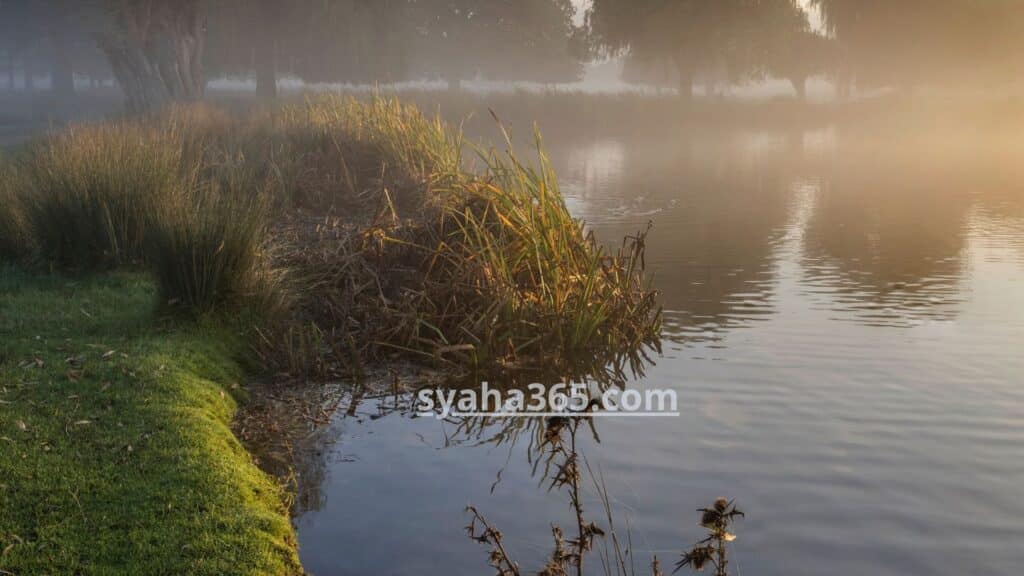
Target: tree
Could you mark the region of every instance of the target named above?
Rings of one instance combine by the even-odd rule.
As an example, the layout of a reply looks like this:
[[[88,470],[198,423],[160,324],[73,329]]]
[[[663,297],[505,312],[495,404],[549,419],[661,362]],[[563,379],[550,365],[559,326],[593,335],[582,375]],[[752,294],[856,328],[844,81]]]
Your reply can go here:
[[[106,20],[99,34],[99,46],[106,56],[124,94],[127,109],[132,112],[142,112],[158,108],[175,101],[195,101],[203,96],[205,84],[203,66],[206,15],[203,0],[104,0]]]
[[[89,2],[77,2],[54,0],[0,0],[0,48],[7,54],[9,62],[9,83],[13,84],[14,61],[20,59],[26,76],[25,85],[32,86],[31,76],[37,66],[42,70],[48,65],[52,91],[61,99],[67,99],[74,94],[74,71],[87,71],[94,75],[107,73],[99,63],[102,59],[95,45],[95,36],[100,14],[97,6]]]
[[[407,0],[297,0],[286,23],[287,28],[282,35],[280,53],[292,72],[309,82],[388,82],[408,78],[408,61],[414,40],[412,12],[417,3]]]
[[[259,23],[258,30],[261,34],[261,39],[257,41],[255,55],[256,79],[256,87],[257,95],[263,99],[272,99],[277,97],[277,60],[278,41],[276,24],[282,16],[281,4],[272,0],[261,0],[256,3],[255,9]]]
[[[1024,34],[1024,4],[1016,0],[813,0],[813,4],[821,11],[828,33],[838,43],[842,80],[862,86],[896,85],[909,88],[921,84],[952,84],[982,81],[1008,82],[1019,77],[1021,58],[1024,54],[1019,38]]]
[[[612,53],[628,53],[640,59],[661,59],[671,62],[678,72],[680,96],[686,99],[691,97],[694,76],[701,70],[722,69],[730,80],[740,80],[765,74],[769,61],[769,54],[801,28],[797,23],[806,21],[806,15],[794,0],[594,0],[586,18],[593,45],[599,50]]]
[[[413,33],[409,11],[414,3],[407,0],[261,0],[222,0],[210,5],[207,69],[213,75],[256,75],[257,91],[264,96],[273,96],[278,70],[284,71],[310,82],[374,82],[406,78],[406,63]]]
[[[415,33],[413,70],[428,75],[440,75],[456,88],[461,80],[479,74],[490,79],[529,80],[546,82],[579,78],[582,68],[578,35],[572,23],[574,9],[571,0],[420,0],[412,5],[411,16]]]
[[[793,39],[780,47],[780,52],[774,57],[769,65],[769,69],[772,75],[781,78],[787,79],[793,87],[798,99],[805,101],[807,80],[812,76],[831,72],[834,68],[837,60],[834,42],[828,38],[809,30],[797,33]]]
[[[38,3],[28,0],[0,0],[0,44],[7,56],[8,68],[8,86],[12,91],[15,87],[15,71],[18,61],[22,64],[25,89],[31,89],[32,81],[31,76],[33,67],[31,63],[40,47],[43,21]]]
[[[257,97],[266,100],[276,98],[279,54],[282,38],[289,28],[294,13],[305,8],[297,2],[287,5],[279,0],[219,0],[208,5],[208,29],[206,49],[207,56],[204,67],[209,75],[224,75],[251,74],[255,76]]]
[[[768,21],[761,22],[754,33],[761,35],[756,41],[757,45],[763,48],[764,70],[771,76],[788,80],[801,101],[806,99],[806,82],[809,77],[831,71],[835,63],[835,49],[833,40],[811,29],[807,14],[802,10],[775,9],[764,12]]]

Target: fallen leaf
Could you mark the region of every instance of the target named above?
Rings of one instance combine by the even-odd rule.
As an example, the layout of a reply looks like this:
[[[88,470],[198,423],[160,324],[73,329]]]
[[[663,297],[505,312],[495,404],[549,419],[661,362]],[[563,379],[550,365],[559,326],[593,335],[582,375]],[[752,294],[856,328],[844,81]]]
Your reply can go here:
[[[19,367],[25,369],[34,367],[37,368],[44,368],[44,361],[38,358],[34,358],[34,359],[26,361],[20,364]]]

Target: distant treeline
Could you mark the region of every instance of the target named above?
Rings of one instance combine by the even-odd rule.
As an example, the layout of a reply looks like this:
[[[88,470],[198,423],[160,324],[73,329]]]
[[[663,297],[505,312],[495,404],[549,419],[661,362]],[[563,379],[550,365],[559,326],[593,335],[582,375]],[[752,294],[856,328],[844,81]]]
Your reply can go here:
[[[677,84],[687,97],[696,77],[724,86],[771,76],[789,79],[800,95],[808,77],[824,74],[842,88],[885,86],[913,87],[922,84],[983,85],[1016,82],[1024,56],[1024,1],[1003,0],[594,0],[581,15],[571,0],[0,0],[0,69],[6,70],[5,86],[32,88],[33,78],[48,77],[55,92],[73,93],[75,77],[118,80],[130,109],[144,110],[169,101],[200,99],[208,77],[255,76],[260,93],[273,97],[278,76],[285,74],[313,82],[386,82],[440,77],[456,88],[462,80],[479,76],[498,80],[569,81],[580,77],[583,61],[611,55],[626,55],[630,77]]]
[[[910,88],[920,85],[988,85],[1017,82],[1024,60],[1024,2],[1017,0],[752,0],[595,0],[587,14],[588,36],[592,47],[615,52],[628,51],[627,76],[656,81],[669,75],[677,80],[686,94],[697,74],[718,83],[730,84],[770,76],[790,79],[799,93],[808,76],[827,75],[844,91],[854,86],[861,88],[888,86]],[[812,14],[818,26],[811,26]]]

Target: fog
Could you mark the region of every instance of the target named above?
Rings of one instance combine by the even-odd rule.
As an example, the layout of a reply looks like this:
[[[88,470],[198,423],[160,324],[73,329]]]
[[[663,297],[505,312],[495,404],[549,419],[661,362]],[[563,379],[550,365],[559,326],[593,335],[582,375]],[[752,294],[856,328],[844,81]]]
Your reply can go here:
[[[623,246],[643,246],[638,259],[659,307],[661,347],[627,385],[679,393],[681,418],[593,419],[583,462],[599,472],[605,503],[587,496],[588,519],[610,500],[639,560],[674,558],[700,532],[691,511],[718,495],[737,498],[748,513],[730,566],[760,575],[1018,574],[1024,561],[1024,388],[1024,163],[1024,0],[80,0],[0,0],[0,167],[13,166],[0,183],[0,234],[21,205],[71,205],[33,216],[65,246],[101,254],[88,239],[114,228],[104,195],[131,189],[147,251],[157,225],[191,230],[192,220],[153,217],[151,195],[195,221],[197,241],[164,234],[175,274],[205,285],[196,254],[234,268],[213,230],[245,225],[248,212],[267,211],[265,230],[235,242],[266,278],[283,278],[288,322],[266,346],[286,345],[292,372],[315,372],[345,354],[395,395],[375,397],[370,386],[314,389],[345,398],[327,411],[318,395],[313,411],[276,395],[294,383],[276,371],[256,376],[275,386],[263,403],[292,414],[295,426],[260,404],[232,430],[291,443],[289,427],[302,431],[304,445],[253,453],[261,464],[280,460],[298,486],[292,521],[303,568],[317,574],[472,574],[486,566],[485,548],[465,537],[467,501],[488,512],[525,568],[548,563],[553,522],[583,532],[582,514],[574,516],[529,439],[560,447],[543,428],[479,425],[480,438],[457,438],[448,421],[406,416],[398,403],[402,350],[438,360],[460,357],[487,333],[507,292],[522,310],[541,309],[532,289],[518,297],[533,252],[504,268],[489,265],[491,220],[481,216],[473,244],[464,222],[508,195],[516,212],[531,213],[543,197],[561,218],[511,234],[495,219],[495,238],[586,238],[587,259],[553,250],[544,266],[573,290],[544,287],[563,308],[581,311],[573,333],[599,317],[649,319],[648,309],[598,306],[611,298],[591,280]],[[137,280],[42,279],[26,275],[27,288],[0,313],[2,367],[18,377],[1,407],[28,416],[1,439],[60,460],[60,490],[46,490],[33,460],[0,496],[24,522],[0,532],[0,576],[30,555],[94,569],[89,554],[110,555],[146,524],[123,520],[122,510],[169,525],[186,514],[190,531],[110,566],[179,557],[212,570],[224,566],[199,555],[215,549],[232,555],[242,539],[195,497],[238,472],[230,460],[211,477],[192,473],[220,452],[202,452],[189,420],[207,413],[176,403],[172,428],[128,413],[177,380],[137,386],[112,371],[153,364],[166,329],[162,315],[151,333]],[[312,98],[295,128],[266,111],[322,92],[390,96],[449,121],[473,145],[401,106],[377,112],[391,130],[360,142],[367,102],[324,98],[346,121],[322,131]],[[120,161],[138,149],[135,124],[200,157],[173,186],[149,186],[150,163]],[[111,130],[113,141],[80,139],[88,154],[59,156],[61,138],[31,140],[69,124],[127,118]],[[145,468],[116,501],[75,467],[123,471],[129,455]],[[515,358],[562,318],[548,312],[513,323],[526,343],[500,342],[495,359]],[[174,105],[195,103],[197,143],[168,128]],[[220,377],[190,377],[202,339],[183,350],[188,398]],[[139,488],[164,463],[189,475],[165,504],[168,479]],[[495,185],[507,172],[543,165],[542,183]],[[489,311],[443,332],[461,298]],[[84,535],[100,534],[97,547],[63,545],[81,512]],[[47,389],[74,408],[46,407],[25,394]],[[411,279],[439,270],[436,300]],[[25,223],[17,250],[35,250],[41,236]],[[336,229],[359,239],[363,254],[330,236]],[[457,223],[466,248],[444,253]],[[110,185],[105,171],[129,174],[131,186]],[[423,344],[415,350],[385,342],[393,334]],[[150,431],[191,445],[150,443]],[[276,258],[286,263],[280,277],[261,266]],[[426,157],[444,156],[443,171],[422,166]],[[224,446],[237,448],[217,411]],[[66,186],[90,201],[64,202]],[[391,346],[361,362],[362,348]],[[595,263],[579,275],[566,263]]]
[[[230,0],[221,2],[152,0],[95,0],[75,3],[9,0],[0,3],[0,91],[8,101],[34,93],[29,110],[9,102],[0,112],[7,123],[20,116],[78,116],[85,100],[110,99],[129,112],[150,110],[175,101],[191,101],[224,92],[249,93],[265,98],[306,90],[420,89],[482,93],[498,91],[675,94],[683,101],[696,97],[748,100],[789,97],[814,102],[843,101],[889,93],[1007,96],[1019,93],[1024,25],[1024,3],[1014,0],[758,0],[701,1],[621,0],[360,0],[318,1]],[[112,101],[102,111],[116,111]]]

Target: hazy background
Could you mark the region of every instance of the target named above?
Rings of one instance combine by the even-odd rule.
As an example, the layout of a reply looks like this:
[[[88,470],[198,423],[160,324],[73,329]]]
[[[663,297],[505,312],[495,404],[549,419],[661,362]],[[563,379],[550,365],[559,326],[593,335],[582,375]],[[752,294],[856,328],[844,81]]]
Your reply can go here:
[[[1024,92],[1024,0],[359,0],[102,0],[76,2],[0,0],[0,144],[12,145],[71,119],[102,118],[200,100],[242,107],[311,90],[386,91],[458,121],[472,137],[496,142],[492,108],[525,146],[537,122],[570,210],[609,245],[654,223],[647,240],[647,269],[665,307],[664,353],[637,386],[675,389],[684,415],[678,418],[600,421],[601,444],[586,444],[586,458],[605,475],[617,514],[630,521],[639,574],[656,553],[666,566],[700,534],[691,511],[724,493],[748,511],[734,547],[738,573],[777,575],[1018,575],[1024,562],[1024,393],[1019,384],[1024,368]],[[538,486],[522,444],[507,449],[450,440],[444,422],[382,414],[370,402],[336,417],[322,451],[303,473],[303,502],[295,518],[304,566],[315,574],[478,573],[487,551],[464,537],[464,506],[471,501],[502,529],[513,555],[532,569],[550,554],[550,522],[574,523],[562,495]]]
[[[280,91],[380,86],[480,92],[499,90],[672,93],[687,101],[692,95],[734,99],[785,97],[827,102],[894,91],[906,94],[1017,95],[1021,84],[1024,4],[1018,0],[565,0],[227,0],[88,0],[84,1],[0,0],[0,92],[4,98],[0,124],[28,117],[59,119],[97,108],[96,99],[115,100],[131,111],[147,110],[174,101],[194,101],[222,91],[251,92],[270,99]]]

